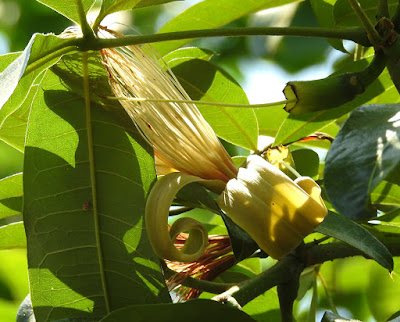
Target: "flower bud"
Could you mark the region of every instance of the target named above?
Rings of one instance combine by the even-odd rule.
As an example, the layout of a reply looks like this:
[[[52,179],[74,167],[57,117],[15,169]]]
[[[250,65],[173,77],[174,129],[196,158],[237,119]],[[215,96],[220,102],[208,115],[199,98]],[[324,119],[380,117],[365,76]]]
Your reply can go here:
[[[262,250],[269,254],[272,258],[279,259],[286,255],[300,244],[304,237],[311,233],[323,220],[328,212],[321,197],[321,190],[315,181],[307,177],[300,177],[293,181],[276,167],[257,155],[252,155],[247,158],[246,168],[240,168],[237,177],[228,182],[224,191],[217,200],[218,205],[234,222],[248,233],[257,243]]]

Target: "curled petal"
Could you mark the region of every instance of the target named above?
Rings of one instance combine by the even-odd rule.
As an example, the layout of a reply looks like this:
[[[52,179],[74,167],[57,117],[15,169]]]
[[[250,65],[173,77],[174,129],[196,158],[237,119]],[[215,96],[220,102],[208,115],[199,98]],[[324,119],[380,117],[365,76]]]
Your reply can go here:
[[[155,253],[160,257],[171,261],[190,262],[197,260],[204,252],[208,244],[208,234],[206,229],[202,223],[190,218],[183,218],[176,220],[169,231],[168,224],[169,209],[178,191],[186,185],[191,183],[198,182],[203,183],[208,181],[185,173],[178,172],[171,173],[159,179],[152,188],[148,198],[146,206],[145,219],[148,236]],[[176,238],[181,232],[188,232],[189,236],[183,248],[179,250],[175,247],[174,242]]]

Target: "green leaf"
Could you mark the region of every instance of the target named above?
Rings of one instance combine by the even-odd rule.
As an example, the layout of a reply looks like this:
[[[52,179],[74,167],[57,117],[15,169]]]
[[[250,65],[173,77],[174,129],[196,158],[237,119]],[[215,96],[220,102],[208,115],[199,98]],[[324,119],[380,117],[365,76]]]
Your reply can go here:
[[[142,8],[150,6],[162,4],[171,2],[176,1],[184,1],[182,0],[140,0],[135,7],[136,8]]]
[[[180,64],[193,59],[198,59],[208,61],[216,54],[210,50],[196,47],[186,47],[184,48],[180,48],[169,53],[162,58],[165,63],[167,63],[170,68],[172,68]]]
[[[37,91],[37,83],[40,81],[41,73],[55,63],[59,58],[58,56],[39,66],[31,72],[23,75],[11,96],[0,111],[0,139],[6,142],[10,145],[21,151],[24,149],[26,126],[30,108]],[[41,34],[35,34],[28,45],[24,52],[29,48],[30,55],[27,67],[39,61],[47,55],[52,54],[61,48],[66,47],[71,40],[58,37],[54,35],[50,34],[45,35]],[[0,56],[0,68],[5,68],[18,55],[12,54],[10,55]],[[14,62],[22,57],[23,52]],[[8,86],[0,84],[2,88]]]
[[[10,63],[0,74],[0,111],[4,105],[10,97],[14,91],[17,86],[19,81],[24,73],[30,57],[31,51],[35,36],[33,36],[23,52]],[[11,58],[16,57],[13,55],[7,55],[1,57],[7,62]],[[2,63],[3,67],[4,65],[3,61]]]
[[[64,81],[48,69],[40,84],[30,115],[27,133],[24,168],[24,221],[27,234],[30,287],[36,319],[40,321],[45,321],[73,317],[95,317],[104,316],[113,310],[135,303],[158,303],[171,301],[159,265],[159,259],[155,256],[147,238],[143,220],[146,196],[155,177],[154,165],[151,153],[143,147],[141,137],[136,133],[117,124],[110,114],[98,105],[92,104],[89,111],[80,96],[66,90]],[[91,136],[94,145],[89,144]]]
[[[289,114],[283,110],[284,104],[280,107],[276,106],[272,108],[255,108],[254,111],[258,121],[259,129],[259,134],[274,137],[276,136],[282,123],[283,123]]]
[[[381,181],[377,186],[372,192],[370,196],[371,196],[371,201],[373,204],[396,205],[400,205],[400,186],[391,183],[386,181]]]
[[[23,191],[22,180],[22,172],[5,178],[0,180],[0,218],[6,218],[8,217],[22,214]]]
[[[76,1],[68,0],[36,0],[39,2],[47,6],[74,22],[79,24],[80,22],[77,6]],[[94,4],[95,0],[78,0],[81,1],[85,13],[87,13]]]
[[[18,248],[26,248],[26,239],[24,226],[23,222],[17,222],[19,223],[14,223],[3,226],[0,226],[0,250]]]
[[[335,24],[341,26],[363,26],[352,8],[348,0],[337,0],[335,4],[334,3],[333,13]],[[363,10],[368,16],[372,23],[376,22],[376,16],[378,9],[378,0],[358,0]],[[398,0],[388,0],[389,11],[391,17],[395,11],[398,4]]]
[[[334,27],[335,23],[333,17],[333,8],[336,0],[311,0],[311,5],[321,27],[329,28]],[[345,53],[347,52],[343,45],[343,40],[337,39],[327,39],[331,46],[336,49]]]
[[[391,254],[383,244],[367,230],[358,224],[338,214],[331,212],[329,212],[322,223],[314,230],[318,232],[333,237],[346,243],[360,250],[373,259],[379,264],[390,271],[393,271],[393,260]]]
[[[197,300],[191,300],[185,303],[169,304],[139,305],[135,305],[127,307],[111,313],[106,317],[101,320],[101,322],[114,322],[133,321],[137,322],[160,321],[198,321],[219,322],[223,320],[240,321],[254,321],[252,318],[242,311],[211,300],[199,299]]]
[[[159,31],[159,33],[163,33],[187,30],[195,30],[221,27],[235,20],[263,9],[271,8],[298,1],[299,0],[260,0],[256,1],[250,0],[205,0],[191,7],[181,14],[171,20],[162,27]],[[186,44],[189,40],[179,40],[173,41],[152,44],[160,54],[163,55]]]
[[[318,154],[314,151],[310,149],[298,149],[291,152],[293,159],[295,163],[296,170],[303,176],[307,176],[316,179],[318,176],[319,162],[319,158]]]
[[[99,16],[103,18],[108,15],[119,11],[128,10],[133,8],[142,0],[103,0],[99,15]]]
[[[371,105],[363,106],[354,111],[343,125],[340,131],[327,155],[325,169],[325,186],[329,199],[335,208],[346,217],[357,220],[363,220],[373,217],[375,213],[370,204],[370,194],[374,189],[398,164],[400,160],[399,133],[398,129],[400,120],[400,104],[387,104],[385,105]]]
[[[242,104],[249,104],[246,95],[238,83],[230,76],[219,67],[207,61],[197,59],[193,59],[182,63],[171,69],[184,88],[192,99],[210,102],[222,102]],[[218,136],[231,143],[253,150],[257,150],[258,128],[257,121],[253,109],[203,105],[197,105],[200,111],[206,120],[212,127]]]
[[[355,322],[355,320],[349,319],[343,318],[345,317],[340,316],[337,314],[329,311],[325,311],[325,312],[322,318],[321,322],[338,322],[347,321],[351,322],[351,321]]]
[[[353,100],[339,107],[318,112],[299,114],[289,114],[287,118],[281,126],[275,138],[275,145],[286,144],[294,142],[315,132],[322,131],[326,127],[334,123],[336,119],[348,113],[357,107],[367,103],[372,104],[395,103],[400,102],[400,97],[393,83],[387,70],[385,69],[376,81],[371,84],[364,93],[360,95]],[[372,56],[371,55],[366,59],[344,65],[338,73],[351,72],[358,71],[366,67]]]

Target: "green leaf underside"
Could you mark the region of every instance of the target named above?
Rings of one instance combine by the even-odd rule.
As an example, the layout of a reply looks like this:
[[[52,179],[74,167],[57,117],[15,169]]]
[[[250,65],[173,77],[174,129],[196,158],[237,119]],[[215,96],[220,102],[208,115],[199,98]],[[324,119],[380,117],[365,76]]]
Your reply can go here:
[[[336,25],[341,26],[363,26],[352,8],[348,0],[337,0],[335,4],[334,3],[333,14],[334,20]],[[368,16],[372,23],[376,22],[375,16],[377,12],[378,8],[378,0],[358,0],[363,10]],[[398,4],[398,0],[387,0],[390,14],[392,17],[396,9]]]
[[[19,223],[14,223],[6,225],[0,227],[0,250],[18,248],[26,248],[26,238],[25,233],[24,226],[23,222],[17,222]]]
[[[78,13],[76,1],[70,0],[36,0],[39,2],[51,8],[57,12],[61,14],[72,21],[78,23],[80,23],[79,15]],[[80,0],[82,3],[83,9],[86,14],[93,5],[95,1],[96,0]]]
[[[224,102],[242,104],[249,104],[246,95],[241,87],[228,74],[218,67],[210,62],[198,59],[193,59],[184,62],[172,68],[174,74],[192,99],[197,100],[211,102]],[[206,120],[212,127],[217,135],[227,141],[252,150],[257,150],[258,126],[257,121],[253,109],[246,109],[216,106],[198,105],[200,111]]]
[[[143,216],[146,196],[155,176],[152,155],[137,142],[142,142],[137,135],[116,124],[113,118],[98,105],[93,104],[91,109],[94,162],[89,163],[88,131],[83,100],[76,94],[67,91],[62,82],[54,73],[48,70],[40,85],[31,112],[28,128],[24,167],[24,221],[28,239],[28,256],[30,287],[36,319],[42,321],[83,316],[91,317],[107,315],[110,311],[135,303],[157,303],[170,301],[158,263],[149,243],[144,229]],[[92,189],[90,175],[91,166],[95,170],[96,189]],[[98,206],[93,204],[95,190]],[[107,309],[106,299],[110,305]]]
[[[177,31],[216,28],[223,26],[235,20],[257,11],[282,5],[288,3],[296,2],[299,0],[260,0],[256,1],[250,0],[205,0],[191,7],[181,14],[171,20],[162,27],[159,31],[159,33],[163,33]],[[177,40],[160,43],[155,43],[154,46],[161,55],[164,55],[171,51],[180,47],[189,42],[191,40]]]
[[[26,126],[30,108],[38,89],[36,84],[40,81],[39,79],[42,72],[56,62],[59,58],[55,58],[39,67],[32,72],[22,77],[11,96],[0,111],[0,139],[6,142],[17,149],[23,151],[25,139]],[[35,61],[41,57],[46,53],[50,53],[61,46],[66,45],[69,40],[61,38],[51,34],[45,35],[39,34],[35,34],[33,43],[30,50],[30,56],[28,66],[31,62]],[[0,68],[2,69],[20,54],[9,54],[11,55],[0,56]]]
[[[216,54],[213,51],[206,49],[195,47],[183,47],[185,48],[180,48],[171,52],[167,54],[162,58],[165,63],[171,68],[172,68],[180,64],[193,59],[198,59],[208,61]]]
[[[399,135],[398,129],[400,120],[400,104],[368,105],[359,108],[353,112],[343,125],[328,153],[325,168],[325,187],[329,198],[334,207],[344,215],[349,218],[357,220],[364,220],[374,216],[375,212],[369,204],[370,194],[374,189],[398,164],[400,160]]]
[[[336,119],[346,114],[363,104],[374,104],[395,103],[400,102],[400,98],[387,70],[386,68],[375,82],[371,84],[364,93],[360,95],[353,100],[339,107],[311,113],[297,114],[289,114],[286,120],[281,125],[275,139],[275,145],[285,144],[294,142],[313,133],[321,130],[336,121]],[[354,71],[359,70],[359,68],[351,67],[351,65],[360,66],[365,60],[346,65],[347,71]]]
[[[13,175],[0,180],[0,219],[22,214],[23,189],[22,182],[22,173],[18,173],[20,174]]]
[[[322,223],[315,229],[318,232],[330,236],[347,243],[352,246],[360,250],[373,259],[382,266],[390,271],[393,271],[393,260],[391,254],[381,242],[367,230],[358,224],[338,214],[331,212],[329,212]]]
[[[160,321],[200,321],[217,322],[226,320],[247,322],[248,321],[255,321],[245,313],[235,308],[210,300],[200,299],[196,300],[191,300],[185,303],[171,304],[143,305],[136,305],[124,308],[112,313],[108,316],[102,319],[101,322],[114,322],[133,321],[137,322]]]

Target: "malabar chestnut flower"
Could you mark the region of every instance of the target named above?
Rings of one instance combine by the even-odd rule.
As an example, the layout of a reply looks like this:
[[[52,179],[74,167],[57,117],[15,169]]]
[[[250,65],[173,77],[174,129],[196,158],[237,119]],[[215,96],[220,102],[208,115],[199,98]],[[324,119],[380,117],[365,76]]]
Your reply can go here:
[[[156,254],[160,257],[173,262],[195,262],[202,256],[208,247],[208,234],[203,224],[191,218],[180,218],[168,229],[169,209],[178,191],[188,184],[197,183],[213,188],[214,192],[222,193],[217,200],[218,205],[236,224],[249,233],[262,249],[272,257],[279,259],[299,245],[304,237],[310,233],[324,218],[327,212],[320,195],[321,191],[318,185],[310,178],[300,177],[293,181],[277,167],[258,156],[254,155],[247,158],[246,168],[237,168],[210,126],[204,119],[194,103],[190,102],[190,98],[166,64],[160,64],[161,58],[148,46],[143,47],[136,45],[117,48],[107,48],[100,51],[104,64],[109,72],[109,82],[114,93],[140,132],[154,150],[158,168],[168,174],[161,177],[155,184],[149,193],[146,206],[145,221],[149,239]],[[189,232],[188,237],[183,247],[176,248],[176,240],[182,232]],[[121,37],[110,31],[105,31],[109,37]]]
[[[247,158],[246,167],[240,168],[237,177],[228,182],[223,193],[218,197],[217,202],[221,209],[239,226],[249,233],[252,238],[257,242],[258,246],[273,258],[280,259],[298,246],[304,238],[314,230],[323,220],[327,214],[327,210],[321,197],[321,190],[317,183],[308,177],[300,177],[293,180],[276,167],[258,155],[252,155]]]

